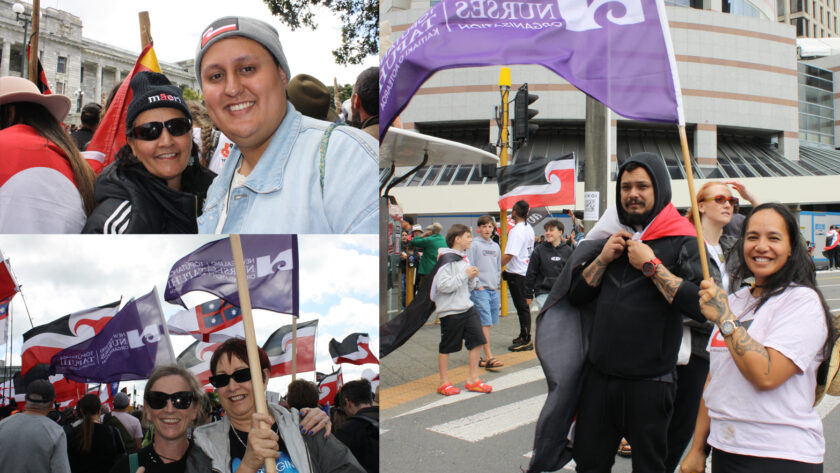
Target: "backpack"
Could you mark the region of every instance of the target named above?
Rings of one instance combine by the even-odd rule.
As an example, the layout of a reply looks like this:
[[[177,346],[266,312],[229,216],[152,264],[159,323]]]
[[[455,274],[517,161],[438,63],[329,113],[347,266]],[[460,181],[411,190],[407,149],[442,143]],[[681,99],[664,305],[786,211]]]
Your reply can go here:
[[[120,420],[112,415],[111,413],[106,413],[102,423],[109,426],[118,433],[125,451],[129,454],[134,453],[138,451],[135,441]]]
[[[817,372],[817,382],[814,406],[818,405],[825,394],[836,396],[840,396],[840,376],[838,376],[838,371],[840,367],[840,336],[831,347],[829,358],[822,362]],[[836,329],[840,330],[840,316],[833,317],[833,324]]]

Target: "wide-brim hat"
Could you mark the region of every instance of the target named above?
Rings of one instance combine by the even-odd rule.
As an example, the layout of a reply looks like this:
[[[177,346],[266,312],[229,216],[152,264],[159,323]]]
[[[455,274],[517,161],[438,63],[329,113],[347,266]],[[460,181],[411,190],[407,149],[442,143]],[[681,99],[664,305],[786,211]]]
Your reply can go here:
[[[40,105],[47,109],[54,118],[60,123],[65,119],[72,105],[70,98],[62,95],[45,95],[41,94],[36,85],[30,81],[19,77],[6,76],[0,78],[0,105],[19,102],[35,103]]]
[[[318,119],[332,122],[338,120],[338,115],[329,107],[332,102],[332,97],[327,88],[321,81],[311,75],[303,74],[299,74],[290,80],[287,89],[287,94],[295,109],[304,115]]]

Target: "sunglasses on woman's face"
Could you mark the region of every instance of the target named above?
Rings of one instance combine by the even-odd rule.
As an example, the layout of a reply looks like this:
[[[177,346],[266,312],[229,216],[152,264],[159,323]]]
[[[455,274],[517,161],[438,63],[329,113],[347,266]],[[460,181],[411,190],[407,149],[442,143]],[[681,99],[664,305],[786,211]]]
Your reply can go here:
[[[190,119],[185,117],[171,119],[165,122],[150,122],[136,126],[126,134],[126,135],[145,141],[152,141],[158,139],[161,135],[164,127],[168,130],[169,134],[175,137],[182,136],[192,130],[192,123]]]
[[[230,375],[226,374],[220,374],[212,376],[209,379],[210,383],[216,388],[221,388],[227,386],[232,378],[238,383],[243,383],[251,380],[250,368],[244,368],[234,372]]]
[[[703,199],[703,201],[713,201],[718,204],[723,205],[728,202],[734,207],[739,205],[739,198],[735,197],[729,197],[722,195],[716,195],[716,196]]]
[[[193,393],[188,391],[176,392],[171,394],[155,391],[151,391],[148,396],[147,401],[148,406],[154,409],[161,409],[166,408],[167,400],[171,400],[174,408],[183,410],[189,408],[193,400]]]

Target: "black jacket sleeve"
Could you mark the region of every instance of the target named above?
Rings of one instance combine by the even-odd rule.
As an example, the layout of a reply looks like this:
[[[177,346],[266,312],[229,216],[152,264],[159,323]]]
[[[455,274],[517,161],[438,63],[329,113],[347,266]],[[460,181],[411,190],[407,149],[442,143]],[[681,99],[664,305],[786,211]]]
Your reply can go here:
[[[569,303],[574,306],[579,306],[591,301],[597,297],[600,291],[600,286],[594,287],[589,285],[583,278],[582,273],[584,268],[576,272],[572,275],[572,279],[568,294]]]
[[[525,292],[526,298],[533,299],[539,273],[540,273],[540,268],[542,245],[538,245],[533,251],[530,258],[525,277]]]
[[[698,250],[695,238],[689,237],[684,237],[679,252],[674,274],[684,280],[678,289],[671,306],[676,308],[685,315],[699,322],[703,322],[706,320],[700,311],[699,302],[699,284],[702,279],[702,269]]]
[[[101,201],[87,219],[84,227],[81,233],[88,234],[121,233],[120,229],[125,229],[132,218],[130,201],[111,198]]]

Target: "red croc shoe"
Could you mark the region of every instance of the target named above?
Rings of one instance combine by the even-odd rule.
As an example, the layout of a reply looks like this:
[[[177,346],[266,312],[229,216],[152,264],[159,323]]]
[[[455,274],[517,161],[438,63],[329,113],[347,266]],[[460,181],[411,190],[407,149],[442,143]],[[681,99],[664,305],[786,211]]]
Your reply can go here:
[[[486,384],[479,378],[474,384],[466,383],[465,387],[468,391],[475,392],[484,393],[488,393],[492,392],[492,386]]]
[[[460,389],[454,386],[450,383],[445,383],[447,384],[442,385],[437,389],[437,393],[446,396],[456,395],[460,393]]]

